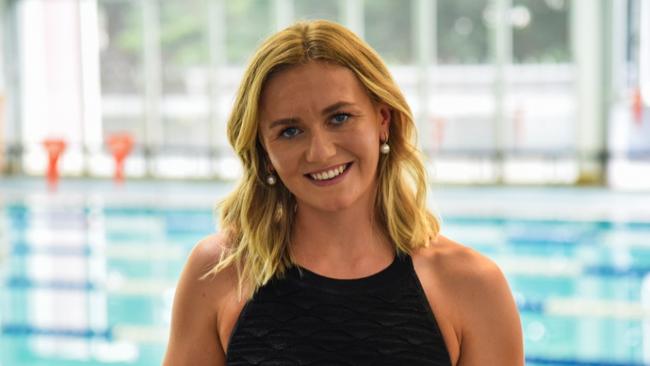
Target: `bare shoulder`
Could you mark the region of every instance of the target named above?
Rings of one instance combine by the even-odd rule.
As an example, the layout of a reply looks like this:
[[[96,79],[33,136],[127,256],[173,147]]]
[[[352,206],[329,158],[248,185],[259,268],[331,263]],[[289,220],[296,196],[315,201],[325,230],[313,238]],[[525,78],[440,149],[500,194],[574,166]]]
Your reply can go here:
[[[418,250],[413,256],[414,264],[422,268],[422,272],[432,284],[436,296],[434,301],[440,302],[439,308],[453,325],[458,343],[458,365],[475,365],[494,364],[523,365],[523,344],[520,318],[511,291],[505,276],[495,262],[471,248],[440,235],[429,247]]]
[[[203,238],[196,243],[190,253],[190,258],[194,258],[195,260],[209,264],[219,259],[221,255],[229,246],[228,240],[225,234],[220,232],[216,232]]]
[[[502,283],[505,279],[500,269],[492,260],[473,249],[453,240],[441,235],[426,248],[420,249],[414,256],[414,260],[419,260],[426,264],[432,271],[434,276],[438,276],[445,279],[445,282],[452,283],[457,291],[459,284],[462,288],[473,289],[489,289],[494,286]]]
[[[198,241],[190,252],[177,284],[173,303],[170,335],[164,365],[223,365],[224,353],[219,334],[219,323],[218,318],[224,303],[233,291],[236,281],[233,268],[226,268],[213,276],[204,277],[218,262],[227,248],[228,243],[226,237],[222,234],[213,234]]]
[[[230,244],[226,235],[220,232],[218,232],[207,236],[198,241],[194,246],[190,252],[187,264],[197,271],[203,271],[208,270],[217,264],[223,253],[229,248]]]
[[[213,291],[218,289],[219,285],[228,281],[229,277],[228,268],[215,275],[204,277],[219,261],[226,250],[228,245],[227,238],[222,233],[216,233],[205,237],[198,241],[191,250],[187,258],[179,281],[179,285],[184,285],[191,289],[211,287]]]
[[[180,278],[177,290],[182,289],[186,290],[186,293],[180,295],[188,295],[200,301],[212,311],[218,312],[224,304],[236,291],[238,281],[237,273],[233,265],[229,265],[218,272],[208,274],[219,262],[223,258],[223,254],[229,249],[230,245],[227,236],[222,233],[216,233],[205,237],[197,242],[191,250]]]

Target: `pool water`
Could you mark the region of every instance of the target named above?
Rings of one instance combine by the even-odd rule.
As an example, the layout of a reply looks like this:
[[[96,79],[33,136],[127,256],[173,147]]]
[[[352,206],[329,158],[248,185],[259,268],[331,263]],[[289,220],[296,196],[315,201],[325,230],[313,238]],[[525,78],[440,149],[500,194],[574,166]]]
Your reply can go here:
[[[125,194],[71,189],[66,192],[46,193],[35,188],[0,190],[0,366],[39,365],[159,365],[162,360],[167,340],[174,286],[189,251],[196,241],[215,230],[213,204],[227,188],[214,191],[204,187],[200,194],[190,188],[162,190],[154,184],[151,188]],[[576,200],[579,191],[516,193],[523,200],[503,201],[502,193],[478,189],[464,189],[438,195],[443,234],[474,248],[496,261],[505,273],[519,307],[524,331],[527,365],[650,365],[650,221],[646,215],[647,196],[626,196],[625,202],[612,206],[616,216],[584,214],[606,193],[591,192],[582,200]],[[543,206],[549,196],[557,199],[559,194],[565,201],[572,197],[574,205]],[[528,197],[532,206],[546,208],[527,210],[523,216],[519,208],[528,206]],[[492,197],[491,203],[477,202],[476,197]],[[495,209],[488,211],[475,209],[490,205]]]

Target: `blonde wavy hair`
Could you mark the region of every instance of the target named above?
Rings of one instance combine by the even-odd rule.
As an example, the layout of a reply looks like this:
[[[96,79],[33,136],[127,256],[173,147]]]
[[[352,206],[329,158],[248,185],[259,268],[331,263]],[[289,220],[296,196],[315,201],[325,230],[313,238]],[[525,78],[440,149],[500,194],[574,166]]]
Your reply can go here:
[[[272,75],[294,65],[300,65],[315,60],[337,64],[351,69],[367,90],[373,102],[385,103],[391,109],[390,138],[390,154],[382,156],[378,165],[378,187],[374,205],[375,217],[395,245],[396,252],[411,253],[414,249],[426,246],[439,232],[439,220],[426,207],[427,178],[421,156],[415,145],[415,127],[411,111],[404,97],[378,54],[368,45],[345,27],[329,21],[319,20],[297,23],[267,38],[254,55],[244,74],[228,123],[228,139],[243,164],[243,176],[234,191],[220,203],[220,226],[227,239],[227,245],[217,263],[203,277],[215,274],[231,264],[236,265],[240,298],[243,290],[249,296],[276,275],[280,276],[294,263],[288,248],[295,216],[295,198],[280,181],[272,187],[265,183],[268,158],[260,142],[258,129],[260,96],[267,80]]]

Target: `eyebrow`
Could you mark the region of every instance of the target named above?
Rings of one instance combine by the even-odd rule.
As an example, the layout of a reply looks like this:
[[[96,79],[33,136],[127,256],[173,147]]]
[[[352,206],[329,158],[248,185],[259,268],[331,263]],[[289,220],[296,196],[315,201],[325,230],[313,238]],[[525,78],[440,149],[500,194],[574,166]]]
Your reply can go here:
[[[343,101],[342,101],[335,103],[323,109],[321,113],[323,115],[327,115],[343,107],[348,107],[353,105],[352,103]]]
[[[327,115],[343,107],[348,107],[354,104],[349,102],[344,101],[340,101],[333,104],[324,108],[321,112],[322,115]],[[290,117],[288,118],[284,118],[276,120],[270,123],[269,128],[270,130],[278,126],[292,125],[298,122],[298,118],[294,117]]]

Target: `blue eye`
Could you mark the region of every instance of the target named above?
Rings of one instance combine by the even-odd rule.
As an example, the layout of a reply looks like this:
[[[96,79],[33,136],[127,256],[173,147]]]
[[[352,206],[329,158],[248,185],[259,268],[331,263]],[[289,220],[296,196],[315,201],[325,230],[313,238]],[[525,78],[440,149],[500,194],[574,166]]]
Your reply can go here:
[[[299,131],[299,129],[294,127],[290,127],[285,129],[280,132],[281,137],[286,138],[292,138],[298,135]]]
[[[334,124],[342,124],[347,121],[350,117],[350,114],[344,113],[339,113],[335,115],[334,115],[332,119],[331,119]]]

